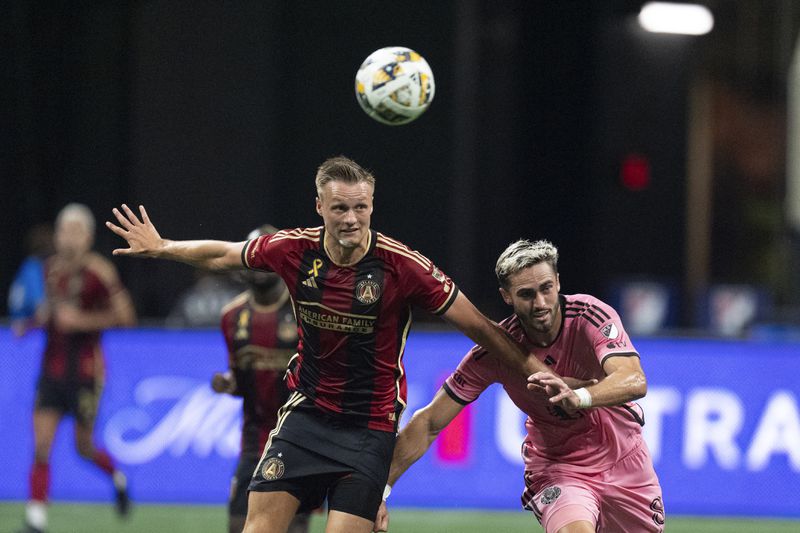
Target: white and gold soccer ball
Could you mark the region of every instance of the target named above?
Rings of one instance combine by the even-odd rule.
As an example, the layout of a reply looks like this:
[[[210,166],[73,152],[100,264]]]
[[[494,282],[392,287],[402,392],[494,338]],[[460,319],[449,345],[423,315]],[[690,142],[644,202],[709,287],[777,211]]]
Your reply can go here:
[[[372,118],[387,125],[400,125],[408,123],[419,117],[428,107],[433,100],[435,89],[434,78],[431,68],[422,56],[409,48],[401,47],[386,47],[375,51],[368,56],[357,71],[355,82],[356,97],[363,110]]]

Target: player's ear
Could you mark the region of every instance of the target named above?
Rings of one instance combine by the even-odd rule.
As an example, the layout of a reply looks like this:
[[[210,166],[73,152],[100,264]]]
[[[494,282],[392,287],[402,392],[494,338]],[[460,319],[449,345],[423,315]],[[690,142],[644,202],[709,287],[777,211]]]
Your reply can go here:
[[[511,294],[503,288],[501,286],[499,289],[501,296],[506,304],[511,305],[512,305]]]
[[[557,294],[558,293],[560,293],[560,277],[559,273],[556,273],[556,282],[555,286]]]
[[[315,202],[316,207],[316,211],[321,217],[322,215],[322,205],[321,201],[319,197],[316,197],[316,204]]]

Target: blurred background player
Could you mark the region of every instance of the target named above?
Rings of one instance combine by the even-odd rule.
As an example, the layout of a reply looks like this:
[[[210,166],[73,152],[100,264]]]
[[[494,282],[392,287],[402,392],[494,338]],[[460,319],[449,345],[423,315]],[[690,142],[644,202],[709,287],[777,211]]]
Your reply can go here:
[[[49,459],[56,430],[64,414],[75,418],[75,444],[79,454],[96,465],[112,478],[116,497],[116,507],[121,516],[127,514],[129,505],[126,477],[115,468],[114,462],[107,452],[95,447],[92,434],[104,378],[104,363],[100,343],[102,331],[108,328],[134,325],[136,318],[131,298],[119,281],[116,269],[108,260],[91,251],[94,237],[95,221],[91,211],[84,205],[72,203],[63,208],[57,217],[55,227],[55,254],[45,262],[45,300],[37,312],[37,319],[45,328],[47,338],[38,382],[33,416],[34,436],[34,460],[30,474],[30,499],[26,508],[26,531],[44,531],[47,526],[47,504],[50,476]]]
[[[17,335],[23,335],[29,328],[35,324],[35,312],[45,298],[44,263],[46,259],[53,251],[53,234],[52,227],[48,224],[37,224],[26,233],[25,244],[27,256],[17,271],[10,287],[8,298],[8,310],[11,321],[12,330]]]
[[[661,488],[640,430],[645,421],[641,406],[632,402],[646,394],[646,381],[637,352],[614,309],[588,294],[561,295],[557,267],[558,251],[550,242],[520,240],[510,245],[498,258],[496,270],[502,298],[515,312],[500,324],[553,372],[534,373],[527,387],[478,345],[469,351],[429,405],[417,411],[398,437],[388,481],[390,486],[425,452],[441,430],[492,383],[500,383],[516,406],[527,415],[526,426],[528,433],[521,450],[525,464],[523,506],[533,512],[547,533],[592,533],[596,531],[663,532],[664,516]],[[595,383],[573,390],[554,372]],[[376,520],[376,530],[385,530],[389,521],[383,505]]]
[[[247,291],[239,295],[224,307],[221,325],[228,351],[229,371],[214,374],[211,385],[216,392],[243,397],[243,422],[240,457],[232,483],[229,504],[229,533],[242,532],[247,514],[247,489],[270,433],[276,425],[278,410],[290,396],[284,380],[288,362],[297,349],[298,333],[288,289],[277,273],[246,271],[240,275],[247,285]],[[298,513],[289,527],[289,533],[304,533],[308,531],[309,516],[305,513]],[[264,225],[249,234],[247,240],[276,233],[277,229],[269,225]]]

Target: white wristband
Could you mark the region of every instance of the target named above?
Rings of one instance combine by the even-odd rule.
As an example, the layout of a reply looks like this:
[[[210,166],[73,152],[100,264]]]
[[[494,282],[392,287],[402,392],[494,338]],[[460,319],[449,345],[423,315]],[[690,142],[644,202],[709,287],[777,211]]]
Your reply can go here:
[[[386,501],[388,498],[390,494],[392,489],[391,485],[387,484],[385,487],[383,494],[383,501]]]
[[[582,387],[573,391],[579,398],[579,403],[578,408],[586,408],[591,407],[592,403],[592,397],[590,393],[587,389]]]

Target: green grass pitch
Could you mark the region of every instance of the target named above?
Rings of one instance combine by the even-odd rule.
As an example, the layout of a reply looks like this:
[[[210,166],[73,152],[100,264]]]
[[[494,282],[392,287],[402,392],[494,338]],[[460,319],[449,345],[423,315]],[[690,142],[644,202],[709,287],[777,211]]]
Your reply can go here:
[[[136,505],[127,521],[118,521],[110,505],[63,503],[55,502],[50,508],[50,533],[107,533],[111,532],[132,533],[155,533],[159,532],[184,533],[225,532],[227,527],[225,506],[204,506]],[[541,528],[529,512],[495,512],[471,510],[439,510],[397,509],[391,513],[390,533],[470,533],[541,532]],[[788,521],[745,519],[721,519],[668,516],[666,533],[786,533],[800,531],[800,521]],[[25,504],[18,502],[1,502],[0,507],[0,533],[12,532],[21,525]],[[316,515],[312,522],[311,533],[322,533],[324,529],[324,516]]]

